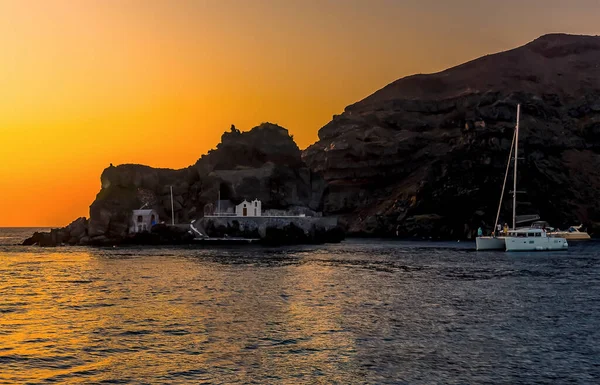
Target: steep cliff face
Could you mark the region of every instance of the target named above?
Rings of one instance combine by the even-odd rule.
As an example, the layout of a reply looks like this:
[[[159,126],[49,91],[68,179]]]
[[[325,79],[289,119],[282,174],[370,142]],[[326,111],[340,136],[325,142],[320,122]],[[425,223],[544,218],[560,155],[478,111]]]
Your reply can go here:
[[[348,108],[319,131],[319,141],[304,151],[303,158],[313,171],[322,174],[328,185],[324,198],[324,213],[342,215],[352,233],[416,236],[469,236],[478,225],[493,223],[512,137],[518,102],[522,105],[520,139],[519,190],[524,190],[518,210],[521,214],[538,214],[557,226],[582,222],[595,227],[600,220],[600,129],[600,37],[561,35],[547,35],[517,49],[481,58],[436,74],[411,76],[399,80]],[[510,206],[508,201],[503,210],[503,220],[509,221]]]
[[[302,153],[286,129],[266,122],[250,131],[242,133],[234,129],[224,134],[217,149],[200,158],[194,167],[202,183],[200,199],[204,202],[212,202],[216,199],[219,188],[221,189],[222,199],[229,199],[240,202],[243,198],[253,199],[257,198],[263,202],[263,209],[285,209],[295,206],[318,210],[320,207],[322,195],[325,185],[323,179],[311,172],[301,158]]]
[[[53,234],[40,234],[25,242],[51,245],[63,243],[76,244],[114,244],[128,237],[132,210],[144,207],[156,209],[162,221],[171,222],[171,188],[172,186],[175,223],[187,223],[203,216],[205,207],[217,201],[219,189],[223,198],[237,202],[246,199],[261,199],[263,210],[274,209],[291,209],[311,212],[319,209],[325,185],[324,180],[310,171],[301,158],[301,152],[286,129],[273,124],[265,123],[247,132],[240,132],[232,126],[231,132],[224,133],[220,144],[206,155],[199,159],[195,165],[180,170],[158,169],[141,165],[126,164],[105,169],[101,176],[101,189],[91,206],[89,220],[82,219],[69,227],[55,230]]]

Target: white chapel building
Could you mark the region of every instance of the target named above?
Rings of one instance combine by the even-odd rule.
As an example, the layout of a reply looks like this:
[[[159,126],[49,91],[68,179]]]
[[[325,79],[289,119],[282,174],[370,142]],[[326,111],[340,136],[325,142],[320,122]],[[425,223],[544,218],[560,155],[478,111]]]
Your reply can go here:
[[[159,219],[158,213],[152,209],[142,209],[138,210],[133,210],[129,230],[130,233],[139,233],[143,232],[150,231],[154,225],[158,223]]]
[[[260,217],[262,214],[261,201],[257,199],[253,201],[249,202],[245,200],[235,207],[235,215],[239,217]]]

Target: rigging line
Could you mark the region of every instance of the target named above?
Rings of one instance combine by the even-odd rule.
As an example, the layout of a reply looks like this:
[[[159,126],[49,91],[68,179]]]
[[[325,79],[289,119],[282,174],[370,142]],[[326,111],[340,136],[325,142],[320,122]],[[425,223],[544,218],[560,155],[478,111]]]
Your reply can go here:
[[[497,214],[494,226],[494,232],[497,232],[497,226],[501,209],[502,202],[506,184],[507,178],[509,171],[510,168],[512,155],[514,146],[516,134],[516,130],[515,128],[511,145],[511,149],[509,155],[503,185],[500,200],[499,202]]]

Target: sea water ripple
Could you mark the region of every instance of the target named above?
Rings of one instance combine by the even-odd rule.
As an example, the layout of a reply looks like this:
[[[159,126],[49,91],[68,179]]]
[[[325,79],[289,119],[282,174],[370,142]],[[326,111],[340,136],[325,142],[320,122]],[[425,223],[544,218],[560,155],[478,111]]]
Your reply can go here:
[[[474,252],[472,244],[351,240],[338,245],[273,248],[61,248],[45,249],[0,245],[0,384],[26,383],[35,384],[65,383],[74,384],[296,383],[351,384],[371,383],[430,384],[498,383],[515,384],[546,383],[599,383],[600,367],[600,243],[591,242],[573,245],[568,251],[514,254],[493,252]]]

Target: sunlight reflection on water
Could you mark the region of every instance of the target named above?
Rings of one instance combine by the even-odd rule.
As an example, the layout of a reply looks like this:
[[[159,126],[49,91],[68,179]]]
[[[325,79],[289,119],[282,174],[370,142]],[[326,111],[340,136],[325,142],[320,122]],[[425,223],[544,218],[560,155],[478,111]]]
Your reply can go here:
[[[600,271],[595,243],[562,253],[514,255],[503,253],[477,253],[455,244],[431,246],[409,243],[350,242],[340,245],[278,249],[226,249],[204,250],[180,248],[136,249],[88,249],[76,248],[42,249],[15,247],[0,249],[0,383],[191,383],[352,383],[511,382],[589,380],[598,375],[598,336]]]

